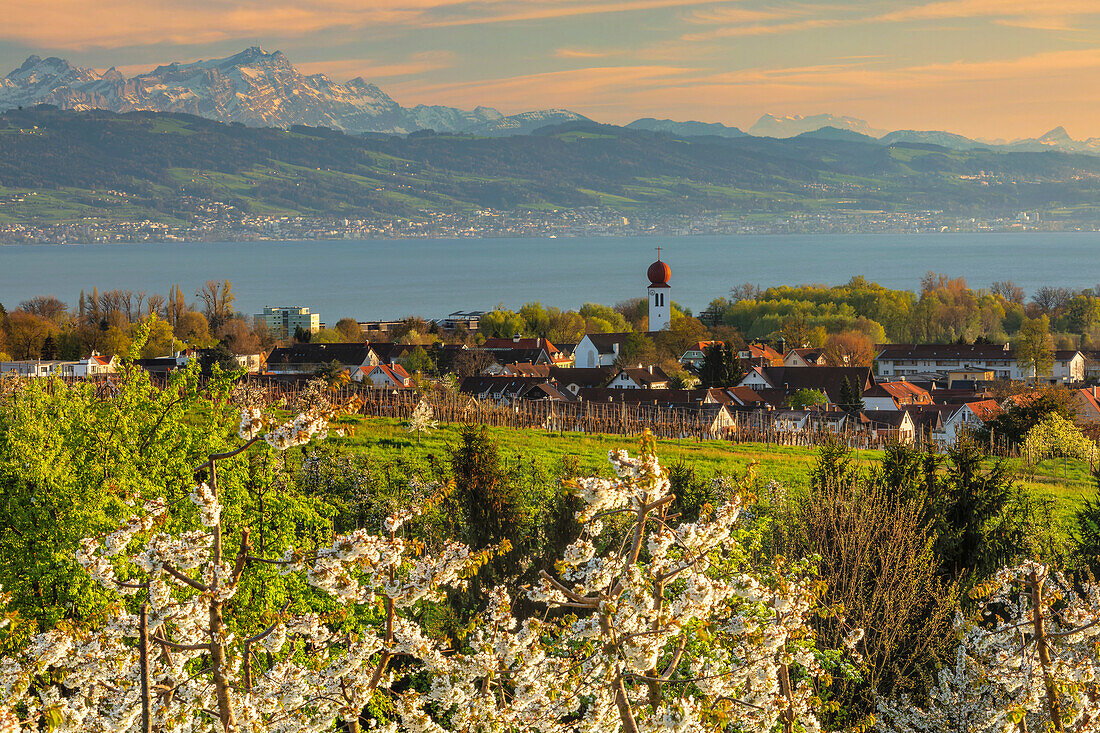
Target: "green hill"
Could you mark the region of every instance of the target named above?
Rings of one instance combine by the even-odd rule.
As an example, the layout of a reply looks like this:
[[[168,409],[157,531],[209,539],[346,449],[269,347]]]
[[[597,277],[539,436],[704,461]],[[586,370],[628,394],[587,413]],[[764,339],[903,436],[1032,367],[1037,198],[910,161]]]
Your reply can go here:
[[[517,212],[605,205],[623,213],[671,214],[721,213],[775,215],[787,212],[835,210],[940,211],[966,216],[1009,216],[1020,210],[1060,210],[1091,218],[1096,208],[1100,157],[1056,153],[960,152],[932,145],[804,136],[788,139],[707,136],[679,137],[666,133],[579,122],[543,129],[532,135],[497,138],[432,134],[352,136],[322,128],[244,128],[185,115],[154,113],[66,112],[40,107],[0,114],[0,223],[56,223],[90,216],[180,222],[205,211],[200,200],[226,203],[245,213],[366,218],[422,218],[426,212],[464,213],[486,208]]]

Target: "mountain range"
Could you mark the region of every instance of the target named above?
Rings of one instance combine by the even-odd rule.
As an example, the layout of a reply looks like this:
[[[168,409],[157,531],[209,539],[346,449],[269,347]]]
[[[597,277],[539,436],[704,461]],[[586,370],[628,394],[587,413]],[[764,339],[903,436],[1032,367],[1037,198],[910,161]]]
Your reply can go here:
[[[375,84],[359,77],[340,83],[323,74],[305,75],[281,52],[252,47],[223,59],[161,65],[149,72],[128,78],[113,67],[105,72],[74,65],[62,58],[31,56],[19,67],[0,80],[0,111],[43,104],[74,111],[101,109],[120,113],[146,111],[192,114],[225,123],[241,123],[247,126],[287,128],[296,125],[333,128],[348,133],[412,133],[420,130],[494,137],[530,134],[543,127],[592,120],[568,109],[544,109],[509,115],[482,105],[470,110],[438,105],[402,106]],[[746,131],[725,124],[641,118],[625,127],[677,136],[736,138],[748,136],[785,139],[802,136],[851,141],[930,144],[957,151],[992,149],[1020,152],[1057,151],[1100,155],[1100,138],[1076,141],[1060,126],[1039,137],[1008,142],[976,140],[945,131],[881,130],[858,118],[825,114],[806,116],[765,114]]]
[[[1100,220],[1095,191],[1100,177],[1100,156],[1052,152],[1014,153],[982,147],[960,152],[929,143],[896,142],[890,145],[849,129],[827,127],[788,138],[709,135],[688,136],[580,121],[542,127],[527,135],[350,135],[328,128],[294,125],[289,128],[224,123],[185,113],[60,110],[50,104],[0,113],[0,227],[94,221],[158,221],[174,225],[251,215],[421,221],[439,214],[478,218],[486,211],[559,211],[582,217],[597,209],[653,222],[686,215],[747,217],[770,221],[790,215],[836,216],[920,212],[969,220],[1000,219],[1038,210],[1061,226],[1093,228]]]
[[[436,105],[401,106],[375,84],[358,77],[341,84],[322,74],[305,75],[296,69],[281,51],[269,53],[254,46],[227,58],[183,64],[175,63],[159,66],[153,71],[128,78],[113,68],[103,74],[56,57],[42,58],[32,55],[18,68],[0,80],[0,110],[46,104],[77,111],[100,109],[118,112],[146,111],[187,113],[226,123],[288,128],[293,125],[324,126],[348,132],[408,133],[424,129],[485,135],[525,134],[544,125],[582,120],[586,117],[566,110],[539,110],[508,116],[487,106],[468,110]]]
[[[766,113],[746,132],[717,123],[681,122],[648,118],[630,123],[627,127],[658,131],[681,136],[717,135],[724,137],[750,136],[783,139],[798,137],[869,142],[888,146],[898,143],[913,143],[939,146],[950,150],[963,151],[986,149],[1013,152],[1039,152],[1054,150],[1062,152],[1100,155],[1100,137],[1074,141],[1063,127],[1058,127],[1037,138],[1020,139],[1009,142],[979,140],[944,131],[899,130],[888,132],[872,128],[867,122],[851,117],[823,114],[806,117],[794,115],[781,117]]]

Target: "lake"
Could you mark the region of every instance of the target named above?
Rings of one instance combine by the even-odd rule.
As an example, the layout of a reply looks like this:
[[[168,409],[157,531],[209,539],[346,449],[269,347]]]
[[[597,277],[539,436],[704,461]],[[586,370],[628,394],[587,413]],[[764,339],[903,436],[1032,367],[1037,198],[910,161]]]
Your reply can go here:
[[[672,271],[672,299],[697,313],[716,297],[727,294],[731,286],[748,282],[763,286],[808,283],[841,284],[857,273],[891,288],[918,289],[921,276],[929,270],[965,277],[972,287],[987,287],[996,280],[1013,280],[1030,294],[1039,286],[1095,287],[1100,280],[1100,233],[993,233],[989,234],[849,235],[434,239],[337,241],[86,245],[0,245],[0,300],[9,310],[33,295],[52,294],[73,305],[82,290],[119,288],[164,293],[177,282],[189,296],[207,279],[231,279],[238,311],[257,313],[266,305],[308,305],[331,325],[344,315],[364,319],[395,318],[410,314],[436,318],[457,310],[488,310],[501,303],[513,309],[533,300],[564,308],[576,308],[586,301],[609,304],[645,294],[647,268],[659,246]]]

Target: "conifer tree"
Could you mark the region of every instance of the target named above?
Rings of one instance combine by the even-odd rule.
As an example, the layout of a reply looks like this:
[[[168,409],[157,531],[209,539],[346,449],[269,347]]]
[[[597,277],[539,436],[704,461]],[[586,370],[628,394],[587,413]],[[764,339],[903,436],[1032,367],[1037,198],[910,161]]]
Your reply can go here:
[[[701,368],[701,378],[702,386],[707,388],[724,386],[723,381],[725,374],[725,357],[721,344],[713,343],[704,349],[704,361]]]
[[[725,386],[734,386],[744,379],[745,375],[745,371],[740,359],[731,345],[727,344],[722,347],[725,373]]]

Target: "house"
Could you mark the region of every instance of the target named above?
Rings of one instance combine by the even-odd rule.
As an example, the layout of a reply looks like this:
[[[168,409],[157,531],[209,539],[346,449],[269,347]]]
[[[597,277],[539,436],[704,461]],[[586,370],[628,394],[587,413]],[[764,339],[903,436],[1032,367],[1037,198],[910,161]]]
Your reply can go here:
[[[897,410],[910,405],[930,405],[933,401],[930,393],[926,390],[907,381],[903,380],[892,382],[878,382],[872,387],[863,393],[862,398],[865,410]]]
[[[574,354],[577,344],[575,343],[568,343],[560,342],[555,344],[565,360],[561,365],[575,365],[575,359]]]
[[[1085,380],[1091,382],[1096,381],[1100,381],[1100,352],[1094,351],[1089,351],[1085,353]]]
[[[1085,378],[1086,366],[1086,357],[1080,350],[1055,350],[1051,371],[1051,382],[1072,383],[1083,382]]]
[[[640,366],[635,368],[621,368],[607,385],[611,389],[667,389],[669,385],[669,379],[662,369],[653,366],[645,367]]]
[[[549,371],[551,381],[560,388],[567,391],[573,395],[577,395],[581,389],[604,387],[613,379],[617,372],[616,368],[611,366],[590,368],[571,368],[550,366]]]
[[[462,379],[459,388],[462,393],[472,395],[482,400],[491,400],[501,404],[507,405],[520,400],[553,401],[570,401],[572,397],[563,393],[554,385],[541,378],[531,377],[487,376],[475,376]]]
[[[701,421],[703,427],[701,437],[705,439],[721,439],[737,429],[736,419],[725,405],[710,403],[698,403],[693,405],[673,406],[668,409],[675,415],[679,414],[683,416],[685,424],[695,420]],[[691,437],[686,435],[682,437]]]
[[[703,404],[704,390],[670,389],[614,389],[606,388],[582,388],[577,395],[578,400],[586,402],[617,403],[638,405],[665,406],[680,404]]]
[[[758,366],[752,368],[738,386],[748,387],[773,405],[784,405],[787,397],[803,390],[815,390],[823,392],[831,404],[838,404],[846,382],[854,389],[856,396],[860,396],[876,384],[869,367],[806,367]]]
[[[925,372],[933,372],[946,375],[954,371],[978,369],[992,371],[997,379],[1025,380],[1034,376],[1034,367],[1023,367],[1019,364],[1015,353],[1008,344],[1000,345],[976,344],[892,344],[879,346],[879,352],[875,358],[876,374],[882,377],[892,377]]]
[[[479,330],[479,326],[480,318],[485,315],[485,311],[472,311],[466,312],[460,311],[456,311],[443,318],[436,321],[441,329],[447,331],[454,331],[460,329],[464,329],[469,332],[475,332]]]
[[[473,376],[461,379],[459,386],[460,392],[472,395],[481,400],[491,400],[501,403],[508,404],[515,400],[529,385],[545,383],[541,378],[504,376]]]
[[[783,365],[795,367],[816,366],[827,366],[828,363],[825,357],[824,350],[820,348],[792,348],[783,358]]]
[[[916,425],[909,411],[897,409],[884,409],[861,412],[859,418],[861,429],[870,434],[871,438],[875,440],[890,440],[909,445],[915,443],[916,433]]]
[[[368,341],[367,344],[374,355],[373,362],[390,364],[403,363],[415,351],[419,348],[427,352],[432,352],[434,346],[393,342]]]
[[[518,363],[529,363],[543,365],[554,365],[553,361],[544,348],[523,348],[490,350],[478,348],[472,349],[489,355],[497,364]]]
[[[104,356],[93,350],[90,356],[75,363],[72,368],[72,377],[82,378],[97,377],[115,373],[118,368],[118,361],[116,356]],[[65,373],[61,376],[70,376]]]
[[[73,376],[73,371],[79,362],[73,362],[54,360],[21,360],[0,362],[0,375],[9,374],[26,377]]]
[[[697,371],[701,368],[705,360],[705,353],[708,348],[715,345],[724,346],[723,342],[711,340],[712,341],[700,341],[688,348],[685,352],[679,359],[679,363],[683,366]]]
[[[630,333],[594,333],[585,335],[577,345],[574,351],[574,365],[583,368],[591,368],[614,365],[619,356],[623,344]]]
[[[809,422],[810,410],[778,410],[771,417],[772,425],[772,429],[777,432],[794,433],[804,431]]]
[[[538,377],[549,379],[551,366],[547,364],[533,364],[529,362],[525,363],[515,363],[499,365],[499,373],[511,376]]]
[[[257,374],[263,371],[266,360],[266,354],[262,352],[252,354],[236,354],[235,357],[240,367],[249,373]]]
[[[837,410],[809,410],[805,429],[814,432],[822,433],[827,432],[838,434],[846,429],[850,416],[845,412]]]
[[[487,351],[507,353],[520,351],[537,352],[542,355],[540,359],[532,360],[536,363],[548,363],[556,365],[567,365],[571,359],[569,355],[564,354],[558,347],[544,338],[522,338],[517,335],[511,338],[488,338],[480,348]],[[501,361],[500,357],[496,358]]]
[[[547,382],[541,382],[539,383],[531,383],[519,393],[518,398],[527,401],[543,401],[566,402],[573,401],[573,396],[567,392],[563,392],[554,385]]]
[[[164,376],[183,367],[186,364],[187,358],[180,355],[169,356],[139,359],[134,359],[134,364],[142,368],[151,375]]]
[[[949,371],[947,375],[947,388],[952,390],[965,389],[976,390],[982,385],[993,382],[996,378],[996,374],[993,370],[972,368],[970,369],[961,369]],[[906,379],[912,379],[912,375],[908,375]]]
[[[380,363],[372,366],[359,366],[353,374],[353,379],[359,382],[368,383],[376,387],[383,388],[402,389],[411,387],[412,383],[411,377],[401,365],[397,364],[388,365]]]
[[[948,445],[954,445],[960,434],[980,429],[983,425],[999,416],[1003,411],[994,399],[962,403],[943,423],[942,430],[932,434],[934,438]]]
[[[909,414],[914,426],[915,435],[931,440],[935,436],[943,433],[944,422],[958,407],[954,405],[937,405],[921,405],[907,406],[904,410]]]
[[[232,355],[238,367],[249,373],[257,374],[263,371],[266,360],[266,354],[259,352],[254,354]],[[213,351],[213,349],[189,349],[177,353],[172,357],[161,357],[165,359],[174,359],[180,368],[185,367],[191,359],[197,359],[201,361],[204,356]],[[162,363],[159,368],[163,369],[166,364]],[[157,364],[153,366],[154,370],[158,368]]]
[[[1100,389],[1095,385],[1090,387],[1073,390],[1071,404],[1075,409],[1077,422],[1088,425],[1100,425]]]
[[[782,366],[784,362],[783,355],[778,352],[769,345],[760,343],[752,343],[746,345],[745,349],[738,352],[738,357],[744,362],[747,368],[755,366]]]
[[[360,333],[365,335],[372,332],[377,333],[387,333],[396,330],[405,326],[407,322],[404,320],[380,320],[371,320],[358,322]]]
[[[1006,411],[1010,410],[1014,407],[1026,407],[1039,399],[1043,394],[1037,390],[1030,390],[1021,393],[1010,395],[1003,400],[1000,404],[1001,409]]]
[[[310,374],[322,367],[335,362],[347,369],[354,375],[359,367],[369,368],[381,362],[380,358],[367,342],[352,342],[347,343],[304,343],[275,348],[268,356],[265,373],[276,375],[299,374]]]
[[[725,388],[710,388],[706,390],[706,394],[703,400],[704,403],[718,403],[737,408],[760,409],[769,409],[768,403],[749,387],[738,386]]]

